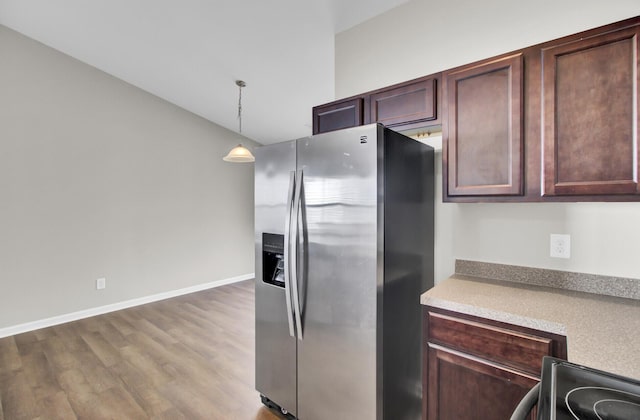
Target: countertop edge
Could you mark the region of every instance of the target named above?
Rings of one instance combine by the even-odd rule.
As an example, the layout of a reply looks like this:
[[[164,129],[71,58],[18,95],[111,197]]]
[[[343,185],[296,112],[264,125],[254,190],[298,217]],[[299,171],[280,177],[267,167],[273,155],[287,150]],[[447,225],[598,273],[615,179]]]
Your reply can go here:
[[[489,319],[495,321],[502,322],[523,327],[530,328],[550,333],[567,336],[567,328],[562,324],[544,320],[522,316],[506,312],[499,311],[472,305],[463,304],[448,300],[431,297],[425,293],[421,297],[421,304],[473,316]]]

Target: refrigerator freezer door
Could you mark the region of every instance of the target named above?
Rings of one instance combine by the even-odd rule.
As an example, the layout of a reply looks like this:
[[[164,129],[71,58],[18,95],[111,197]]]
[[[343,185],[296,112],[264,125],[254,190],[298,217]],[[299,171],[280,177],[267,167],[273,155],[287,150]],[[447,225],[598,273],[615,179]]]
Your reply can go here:
[[[255,149],[255,232],[256,254],[255,280],[256,340],[256,374],[255,379],[256,389],[262,394],[291,413],[296,415],[296,339],[290,335],[285,288],[263,282],[263,233],[285,234],[285,223],[288,205],[288,194],[290,178],[290,172],[296,169],[295,142],[287,142]]]
[[[305,221],[300,232],[301,244],[302,272],[298,275],[304,332],[302,340],[298,342],[298,417],[305,420],[338,419],[375,419],[378,411],[376,360],[377,289],[381,271],[377,267],[378,236],[377,127],[371,126],[325,134],[298,141],[298,169],[303,171],[302,217]]]

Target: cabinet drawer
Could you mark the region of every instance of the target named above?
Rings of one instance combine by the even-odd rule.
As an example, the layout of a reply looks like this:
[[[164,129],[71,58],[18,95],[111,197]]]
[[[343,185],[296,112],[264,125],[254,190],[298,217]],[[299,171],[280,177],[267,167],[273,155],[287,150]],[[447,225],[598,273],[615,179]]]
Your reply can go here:
[[[427,341],[439,344],[493,361],[506,366],[510,366],[535,375],[540,375],[542,356],[553,354],[553,339],[525,333],[505,328],[428,311],[428,321]]]

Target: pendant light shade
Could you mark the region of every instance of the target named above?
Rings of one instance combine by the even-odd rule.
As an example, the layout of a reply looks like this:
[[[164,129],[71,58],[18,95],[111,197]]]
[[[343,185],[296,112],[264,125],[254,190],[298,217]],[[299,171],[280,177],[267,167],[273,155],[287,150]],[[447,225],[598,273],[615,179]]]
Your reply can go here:
[[[229,162],[235,163],[254,162],[255,159],[251,152],[241,144],[233,148],[223,159],[224,161]]]
[[[252,154],[250,150],[240,144],[234,148],[222,159],[227,162],[238,163],[254,162],[255,158]],[[238,112],[239,130],[239,134],[242,134],[242,88],[246,86],[245,82],[241,80],[236,80],[235,83],[239,88]]]

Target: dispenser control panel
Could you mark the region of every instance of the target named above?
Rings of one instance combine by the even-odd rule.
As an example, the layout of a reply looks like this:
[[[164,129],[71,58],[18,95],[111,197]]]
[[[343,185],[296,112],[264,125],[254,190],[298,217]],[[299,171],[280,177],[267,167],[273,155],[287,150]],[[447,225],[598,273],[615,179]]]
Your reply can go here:
[[[284,287],[284,271],[285,267],[284,262],[284,235],[268,233],[263,233],[262,249],[263,265],[263,282],[271,284],[280,287]]]

